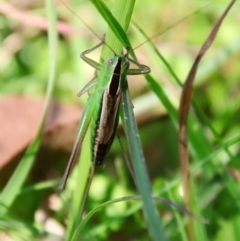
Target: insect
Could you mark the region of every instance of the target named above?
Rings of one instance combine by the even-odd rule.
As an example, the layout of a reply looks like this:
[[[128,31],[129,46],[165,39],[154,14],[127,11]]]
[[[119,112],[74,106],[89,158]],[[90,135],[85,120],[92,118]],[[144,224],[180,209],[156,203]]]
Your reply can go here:
[[[90,95],[87,106],[84,111],[81,119],[78,132],[70,159],[61,183],[60,188],[64,188],[71,169],[80,152],[81,145],[89,125],[90,124],[92,135],[92,144],[91,142],[92,150],[92,162],[93,167],[102,165],[104,161],[105,157],[111,146],[115,136],[118,123],[118,114],[121,97],[121,88],[126,80],[127,75],[133,75],[146,74],[150,72],[150,68],[147,66],[139,63],[128,57],[128,53],[124,55],[116,55],[109,58],[102,65],[85,56],[104,43],[101,43],[91,49],[84,51],[81,55],[82,59],[100,72],[99,76],[88,84],[80,91],[78,95],[81,95],[87,91],[91,87],[95,86],[95,90],[93,94]],[[139,67],[139,69],[130,69],[130,63],[133,63]]]
[[[69,175],[73,165],[79,155],[83,140],[89,125],[90,124],[92,134],[91,139],[93,170],[95,166],[99,166],[103,164],[105,157],[111,146],[115,136],[118,123],[118,115],[119,104],[121,99],[122,87],[125,84],[127,75],[137,75],[150,73],[150,69],[148,66],[141,64],[134,60],[128,57],[128,52],[124,55],[115,55],[107,59],[102,65],[87,57],[86,55],[90,53],[104,44],[104,39],[102,42],[94,47],[83,52],[80,56],[83,60],[97,70],[99,74],[78,93],[79,97],[91,88],[95,88],[94,93],[89,97],[88,102],[81,118],[78,132],[70,158],[59,188],[64,189]],[[82,18],[77,15],[78,18],[98,37],[95,33]],[[129,69],[130,63],[135,64],[139,69]],[[195,13],[191,13],[190,15],[173,24],[173,26],[182,21]],[[75,14],[67,5],[63,3],[73,14]],[[152,36],[155,37],[165,32],[161,32],[160,34]]]

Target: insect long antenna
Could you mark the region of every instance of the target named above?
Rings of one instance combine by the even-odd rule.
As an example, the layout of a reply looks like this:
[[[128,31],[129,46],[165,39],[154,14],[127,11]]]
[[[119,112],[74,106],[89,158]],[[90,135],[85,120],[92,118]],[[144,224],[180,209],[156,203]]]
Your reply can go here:
[[[148,38],[143,42],[135,47],[133,50],[134,50],[140,47],[145,44],[145,43],[150,41],[155,38],[162,35],[167,32],[174,27],[178,26],[179,25],[185,21],[187,19],[197,14],[198,13],[204,8],[208,6],[213,3],[208,3],[210,4],[205,5],[202,7],[187,15],[183,18],[177,21],[170,25],[166,28],[158,33]],[[136,21],[133,21],[133,24],[141,31],[142,31],[140,27],[139,26]]]
[[[105,42],[105,35],[102,37],[98,36],[97,34],[85,21],[74,11],[63,1],[61,1],[69,11],[73,14],[84,23],[89,30],[101,41],[103,41],[110,50],[115,54],[114,50]]]
[[[67,9],[79,19],[84,23],[87,27],[98,39],[102,41],[102,38],[96,34],[96,33],[83,19],[74,11],[63,1],[62,2],[61,0],[62,4],[64,4]]]

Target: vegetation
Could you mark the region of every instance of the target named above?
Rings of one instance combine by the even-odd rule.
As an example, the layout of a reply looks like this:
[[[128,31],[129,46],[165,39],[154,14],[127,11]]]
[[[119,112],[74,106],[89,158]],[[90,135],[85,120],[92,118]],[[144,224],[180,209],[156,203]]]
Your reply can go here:
[[[240,155],[239,142],[240,135],[239,118],[239,83],[238,64],[240,44],[238,29],[238,3],[236,3],[227,16],[212,46],[200,64],[194,85],[193,105],[190,110],[188,131],[189,135],[191,198],[191,210],[197,217],[190,218],[187,214],[161,202],[156,202],[167,240],[232,241],[238,240],[240,219],[238,214],[239,180],[239,159]],[[168,199],[175,203],[183,205],[181,173],[180,174],[177,113],[182,86],[175,79],[173,72],[183,84],[202,44],[229,2],[225,1],[213,1],[208,5],[207,1],[163,1],[150,1],[147,7],[145,1],[136,1],[132,19],[150,37],[159,33],[165,32],[151,40],[169,64],[170,68],[165,65],[148,42],[135,50],[139,62],[151,66],[151,75],[158,85],[153,90],[160,89],[158,99],[142,76],[129,77],[128,81],[145,156],[154,196]],[[71,11],[60,1],[55,3],[58,20],[57,30],[59,35],[58,45],[54,46],[54,14],[47,0],[46,5],[35,2],[26,4],[22,1],[16,4],[4,2],[0,3],[1,19],[0,77],[1,91],[0,103],[5,103],[6,98],[12,99],[17,113],[19,101],[15,97],[20,97],[32,103],[46,96],[46,87],[48,86],[47,97],[51,95],[51,87],[55,79],[52,97],[60,107],[64,106],[63,116],[72,105],[84,105],[87,99],[87,95],[77,99],[76,93],[93,77],[93,69],[79,59],[79,53],[96,45],[100,40],[79,20],[78,15],[101,37],[108,27],[90,1],[82,1],[66,2]],[[72,195],[76,178],[76,169],[72,174],[64,191],[60,194],[57,188],[70,154],[70,149],[65,148],[73,139],[76,134],[76,128],[61,136],[61,149],[57,144],[60,138],[54,138],[46,144],[45,139],[51,139],[48,130],[44,131],[41,126],[37,136],[24,155],[25,165],[15,176],[15,181],[7,185],[19,159],[20,151],[15,149],[14,158],[5,165],[1,164],[1,196],[0,240],[5,240],[6,236],[16,240],[64,240],[64,236],[71,220],[68,219],[72,203]],[[137,190],[125,164],[123,152],[116,139],[104,165],[96,171],[90,191],[86,208],[87,219],[84,228],[82,240],[149,240],[149,235],[140,202],[137,198],[114,203],[114,199],[129,196],[137,196]],[[4,144],[10,143],[19,134],[15,123],[37,107],[33,104],[17,117],[7,120],[12,124],[13,136],[4,136]],[[131,24],[127,34],[133,48],[146,40],[136,24]],[[71,115],[72,121],[53,125],[51,132],[60,132],[77,122]],[[123,146],[127,146],[123,131],[119,128]],[[101,52],[97,50],[91,56],[98,61]],[[183,18],[186,18],[175,26],[165,31],[169,26]],[[48,32],[47,20],[52,25],[52,30]],[[43,140],[40,150],[37,152],[43,132]],[[39,108],[39,122],[44,119]],[[7,116],[8,111],[2,108],[1,112]],[[105,2],[111,9],[111,1]],[[200,8],[202,8],[190,16],[185,17]],[[27,121],[24,125],[31,129]],[[56,46],[57,54],[53,51]]]

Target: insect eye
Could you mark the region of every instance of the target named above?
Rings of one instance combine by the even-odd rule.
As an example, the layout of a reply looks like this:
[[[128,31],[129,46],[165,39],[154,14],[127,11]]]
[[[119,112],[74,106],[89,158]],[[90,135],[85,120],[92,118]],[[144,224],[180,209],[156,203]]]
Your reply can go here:
[[[128,61],[126,62],[124,62],[124,66],[127,70],[129,68],[130,64]]]
[[[107,63],[109,66],[113,65],[113,60],[111,58],[107,60]]]

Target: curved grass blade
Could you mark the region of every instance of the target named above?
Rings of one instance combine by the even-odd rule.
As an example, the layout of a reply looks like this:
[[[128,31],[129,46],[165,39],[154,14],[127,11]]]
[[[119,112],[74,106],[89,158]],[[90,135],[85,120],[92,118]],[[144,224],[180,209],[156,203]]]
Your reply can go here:
[[[137,200],[141,201],[141,196],[127,196],[125,197],[117,198],[106,202],[100,205],[92,210],[86,215],[82,221],[78,226],[75,232],[71,241],[76,241],[83,237],[85,235],[82,235],[83,233],[84,228],[89,220],[95,213],[108,206],[112,204],[124,201],[132,200],[131,201]],[[182,206],[175,203],[167,199],[158,197],[152,197],[152,199],[156,202],[160,202],[170,207],[180,211],[194,218],[200,219],[194,215],[194,214],[190,212]],[[199,220],[203,221],[205,220],[201,219]]]
[[[180,102],[179,115],[179,129],[180,127],[179,136],[179,146],[180,154],[181,170],[183,174],[183,185],[185,202],[187,207],[189,207],[189,185],[188,181],[189,171],[189,160],[188,151],[187,128],[187,119],[191,101],[193,92],[193,84],[197,70],[199,64],[203,56],[209,48],[214,40],[223,21],[232,6],[235,2],[235,0],[232,0],[222,15],[219,19],[204,43],[200,50],[198,55],[195,60],[186,80],[183,88]]]
[[[222,143],[221,146],[209,155],[202,159],[201,159],[199,163],[194,164],[190,170],[191,173],[193,173],[197,171],[200,167],[208,163],[209,162],[216,156],[220,153],[226,150],[226,148],[228,148],[237,143],[240,142],[240,135],[235,136],[237,137],[232,138],[232,139]]]
[[[2,215],[6,213],[13,203],[20,190],[26,179],[34,162],[37,151],[40,145],[41,137],[43,132],[45,121],[46,113],[47,113],[51,97],[55,78],[56,61],[57,51],[57,41],[56,22],[56,18],[55,9],[53,1],[46,0],[45,2],[47,11],[47,15],[49,22],[48,30],[49,52],[50,57],[49,58],[49,78],[44,108],[42,116],[41,124],[35,138],[26,151],[18,166],[15,170],[7,184],[1,193],[0,198],[0,202],[2,206],[0,206],[0,212]]]

